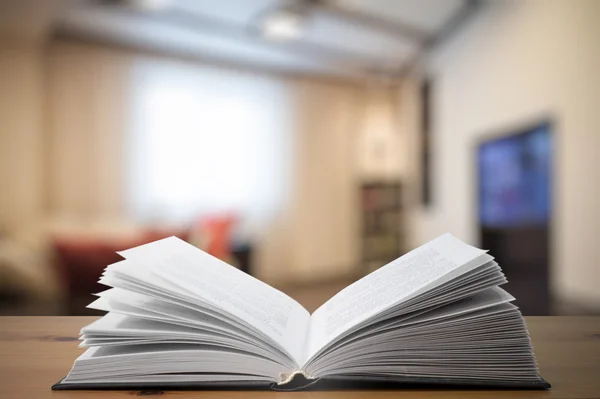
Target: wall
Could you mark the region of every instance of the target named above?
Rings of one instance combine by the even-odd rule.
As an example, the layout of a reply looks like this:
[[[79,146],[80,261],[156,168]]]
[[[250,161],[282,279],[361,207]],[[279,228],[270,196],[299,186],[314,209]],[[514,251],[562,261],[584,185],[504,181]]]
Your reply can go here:
[[[396,87],[373,82],[366,86],[363,96],[364,111],[356,151],[357,166],[362,180],[395,180],[403,178],[407,168],[405,137],[398,127]]]
[[[132,66],[142,55],[102,46],[63,42],[22,46],[11,40],[11,45],[0,47],[0,119],[3,123],[0,139],[0,183],[9,188],[0,198],[0,227],[13,234],[36,240],[34,244],[43,244],[47,231],[83,229],[123,235],[134,233],[137,227],[126,216],[125,192],[126,140],[130,107],[129,89]],[[358,263],[358,185],[361,178],[373,179],[398,177],[403,158],[397,156],[398,137],[394,125],[393,92],[389,87],[369,86],[331,81],[268,75],[285,87],[293,104],[295,148],[293,157],[295,174],[290,200],[286,207],[268,227],[257,255],[258,277],[273,281],[313,281],[352,275]]]
[[[562,1],[552,0],[516,1],[510,0],[485,3],[483,8],[460,32],[432,54],[424,67],[405,82],[400,92],[403,126],[411,136],[412,158],[410,173],[414,180],[417,175],[418,89],[419,76],[425,70],[434,78],[433,109],[433,147],[434,155],[433,206],[426,210],[416,206],[413,220],[415,245],[448,230],[470,242],[476,242],[474,148],[478,139],[491,132],[507,130],[549,116],[555,120],[556,148],[555,162],[554,215],[552,282],[554,291],[559,298],[590,306],[600,304],[600,253],[597,248],[597,240],[600,235],[600,156],[600,121],[598,110],[600,103],[600,1]]]
[[[289,99],[290,131],[294,147],[291,162],[293,176],[289,184],[289,194],[280,211],[260,235],[256,249],[257,276],[270,282],[303,282],[350,275],[357,263],[357,173],[355,154],[357,136],[363,115],[362,88],[352,84],[263,74],[284,90]],[[132,67],[137,61],[152,57],[153,62],[177,64],[181,61],[130,52],[103,46],[57,41],[48,48],[48,75],[49,181],[49,210],[53,226],[78,224],[88,230],[101,226],[103,231],[129,229],[126,201],[127,138],[130,133]],[[199,71],[215,69],[210,66],[185,62],[186,68],[197,67]],[[231,73],[257,76],[255,72],[237,70]]]

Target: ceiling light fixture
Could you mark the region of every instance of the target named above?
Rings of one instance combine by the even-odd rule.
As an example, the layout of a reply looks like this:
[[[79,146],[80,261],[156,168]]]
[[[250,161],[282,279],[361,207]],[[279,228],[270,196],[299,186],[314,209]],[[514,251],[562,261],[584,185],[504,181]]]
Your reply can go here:
[[[159,11],[163,10],[169,7],[173,0],[126,0],[125,2],[130,6],[136,9],[143,11],[148,11],[152,12]]]
[[[289,41],[298,39],[303,35],[307,19],[307,14],[303,9],[284,8],[280,8],[270,12],[264,16],[261,25],[261,31],[263,36],[269,40],[278,41]]]

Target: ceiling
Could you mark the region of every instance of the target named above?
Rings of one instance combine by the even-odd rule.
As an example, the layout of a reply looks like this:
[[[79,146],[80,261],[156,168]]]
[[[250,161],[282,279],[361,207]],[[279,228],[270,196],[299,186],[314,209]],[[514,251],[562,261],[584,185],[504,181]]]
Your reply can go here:
[[[421,53],[437,42],[473,7],[474,2],[467,0],[220,0],[171,0],[162,8],[150,11],[128,6],[127,1],[109,0],[81,0],[68,3],[59,16],[55,26],[58,35],[87,39],[143,49],[169,53],[235,65],[304,74],[359,79],[373,76],[391,78],[399,77]],[[259,24],[267,13],[285,6],[300,3],[308,9],[301,37],[285,42],[269,40],[260,33]]]

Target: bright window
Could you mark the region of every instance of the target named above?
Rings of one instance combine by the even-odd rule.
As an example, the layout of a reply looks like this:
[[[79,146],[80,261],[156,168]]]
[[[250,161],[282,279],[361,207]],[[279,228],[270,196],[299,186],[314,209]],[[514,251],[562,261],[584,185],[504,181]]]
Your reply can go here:
[[[143,61],[134,70],[134,104],[133,133],[128,152],[131,156],[129,194],[133,215],[141,221],[190,221],[201,215],[232,211],[250,224],[261,223],[279,208],[285,194],[289,167],[289,108],[284,84],[264,77],[200,67],[154,61]]]

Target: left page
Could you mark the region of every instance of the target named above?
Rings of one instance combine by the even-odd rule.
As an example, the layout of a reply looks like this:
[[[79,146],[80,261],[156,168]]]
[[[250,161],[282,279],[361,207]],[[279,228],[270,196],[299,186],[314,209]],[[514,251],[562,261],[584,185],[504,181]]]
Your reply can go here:
[[[251,325],[267,336],[279,347],[298,363],[301,359],[311,314],[297,302],[283,293],[195,247],[175,237],[170,237],[165,239],[120,252],[118,253],[134,264],[138,264],[175,286],[179,287],[183,290],[194,293],[198,298]],[[123,268],[120,272],[127,273],[127,268]]]

